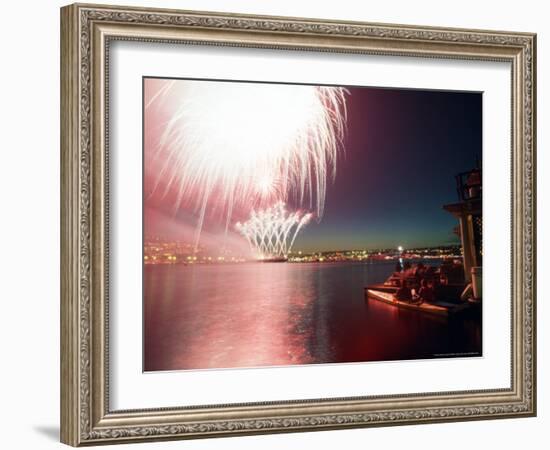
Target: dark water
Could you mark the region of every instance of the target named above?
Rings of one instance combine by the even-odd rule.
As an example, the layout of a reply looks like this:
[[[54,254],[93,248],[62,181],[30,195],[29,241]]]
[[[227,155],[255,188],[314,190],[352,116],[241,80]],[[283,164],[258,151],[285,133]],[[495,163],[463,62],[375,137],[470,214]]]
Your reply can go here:
[[[481,355],[481,322],[479,317],[445,319],[402,309],[364,298],[364,285],[384,281],[394,269],[395,262],[371,262],[367,263],[260,263],[225,265],[164,265],[146,266],[144,274],[144,314],[145,318],[144,367],[146,371],[324,363],[332,363],[461,356],[472,352]]]

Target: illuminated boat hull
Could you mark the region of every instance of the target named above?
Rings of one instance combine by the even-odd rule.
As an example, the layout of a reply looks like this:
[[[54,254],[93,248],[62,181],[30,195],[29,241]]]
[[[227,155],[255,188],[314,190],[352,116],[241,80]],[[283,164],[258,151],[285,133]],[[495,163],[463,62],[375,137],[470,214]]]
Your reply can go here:
[[[383,302],[400,308],[419,311],[425,313],[446,317],[462,311],[469,307],[469,303],[456,304],[440,301],[432,303],[425,302],[421,303],[404,301],[396,299],[394,293],[375,289],[368,288],[365,288],[365,293],[367,298]]]

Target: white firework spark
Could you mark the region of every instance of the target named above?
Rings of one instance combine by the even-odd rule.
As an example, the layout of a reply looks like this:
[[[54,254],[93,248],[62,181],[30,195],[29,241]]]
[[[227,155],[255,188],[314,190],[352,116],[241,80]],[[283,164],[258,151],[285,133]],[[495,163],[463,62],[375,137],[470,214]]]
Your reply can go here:
[[[280,201],[273,206],[269,208],[257,211],[253,210],[248,220],[242,224],[238,222],[235,227],[247,240],[254,254],[260,259],[267,259],[275,257],[279,257],[286,258],[289,253],[296,238],[301,229],[311,220],[312,214],[310,213],[305,214],[298,211],[291,213],[287,212],[284,202]]]
[[[153,103],[170,101],[175,109],[162,131],[157,156],[162,161],[154,190],[162,186],[165,195],[170,191],[176,191],[175,209],[186,203],[198,213],[197,244],[206,213],[218,213],[225,218],[227,230],[235,210],[244,207],[248,210],[272,205],[274,201],[293,199],[297,205],[314,209],[319,220],[324,208],[327,179],[335,176],[337,155],[341,148],[345,123],[345,89],[333,87],[229,82],[171,81],[155,94],[146,106],[150,107]]]

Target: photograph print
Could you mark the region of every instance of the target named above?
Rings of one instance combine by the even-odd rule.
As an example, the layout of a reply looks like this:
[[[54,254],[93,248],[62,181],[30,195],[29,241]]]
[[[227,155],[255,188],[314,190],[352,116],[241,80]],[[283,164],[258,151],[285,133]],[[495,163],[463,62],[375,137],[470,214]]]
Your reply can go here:
[[[147,77],[143,79],[143,371],[249,368],[320,364],[335,364],[482,356],[482,92],[472,92]]]

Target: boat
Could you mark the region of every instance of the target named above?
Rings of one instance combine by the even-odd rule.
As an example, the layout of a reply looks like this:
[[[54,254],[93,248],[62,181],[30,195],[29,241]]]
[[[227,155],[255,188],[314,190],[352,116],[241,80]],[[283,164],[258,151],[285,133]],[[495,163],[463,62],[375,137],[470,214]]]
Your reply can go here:
[[[264,258],[258,259],[259,262],[267,263],[282,262],[287,262],[289,258],[285,257],[268,257]]]
[[[462,256],[459,260],[444,259],[438,267],[420,262],[413,266],[408,259],[403,265],[401,257],[394,271],[384,283],[370,285],[365,287],[365,298],[374,300],[405,309],[413,310],[443,317],[447,317],[469,309],[475,313],[481,314],[481,307],[482,217],[481,213],[482,199],[481,169],[478,164],[478,168],[456,175],[458,202],[444,205],[444,209],[454,215],[460,222],[457,232],[461,240]],[[396,297],[402,288],[402,293],[399,297],[411,297],[411,300],[401,300]],[[425,301],[418,300],[417,292],[427,300]],[[429,290],[420,294],[424,286]],[[402,247],[398,247],[401,256]]]
[[[405,309],[414,310],[430,314],[447,317],[464,310],[470,306],[469,302],[453,303],[444,301],[426,302],[396,300],[395,292],[392,292],[387,288],[383,290],[379,289],[375,289],[373,286],[365,288],[365,294],[367,298],[379,301],[398,307]]]

